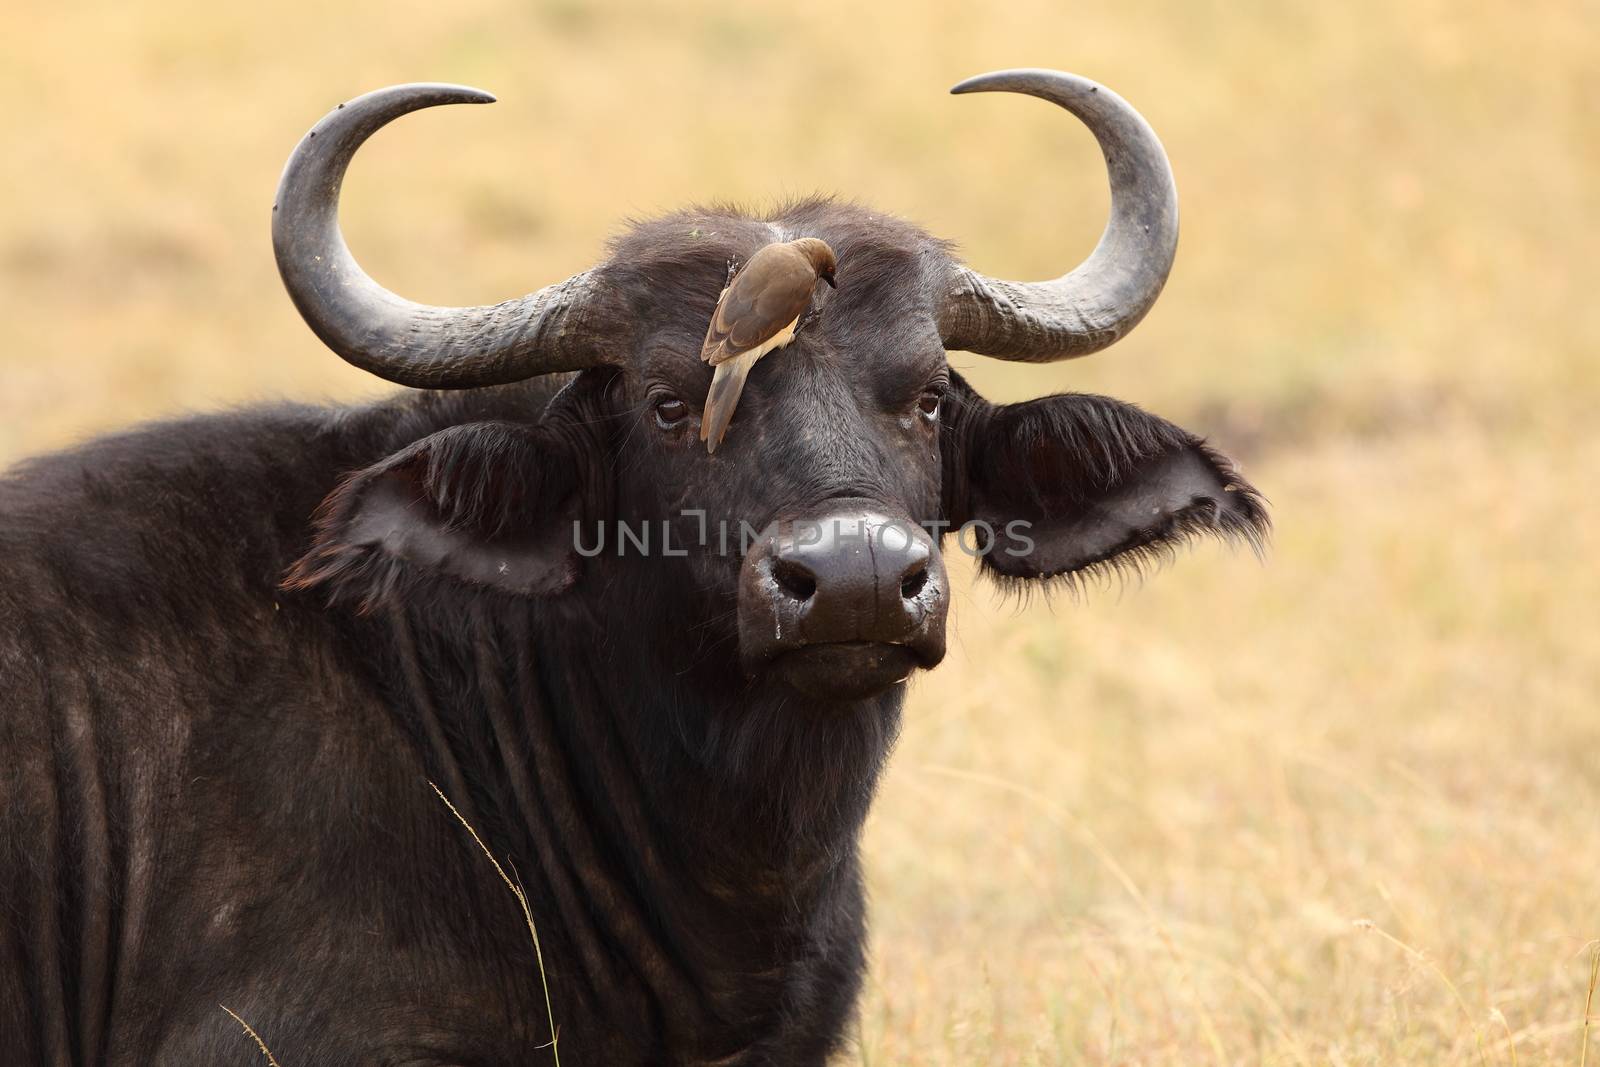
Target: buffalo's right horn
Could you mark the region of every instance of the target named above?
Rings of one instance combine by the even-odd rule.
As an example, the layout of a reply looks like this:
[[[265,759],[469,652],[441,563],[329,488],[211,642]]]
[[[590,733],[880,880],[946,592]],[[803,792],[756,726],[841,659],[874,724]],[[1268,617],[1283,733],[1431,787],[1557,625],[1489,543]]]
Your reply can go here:
[[[1140,321],[1160,294],[1174,259],[1178,234],[1177,197],[1170,166],[1158,138],[1141,116],[1120,96],[1086,78],[1052,70],[1022,69],[983,74],[956,85],[951,93],[1002,91],[1028,94],[1055,103],[1084,121],[1099,142],[1109,171],[1112,213],[1099,243],[1089,257],[1071,271],[1052,281],[1022,282],[988,278],[966,267],[959,267],[939,307],[939,324],[946,349],[966,350],[1011,361],[1048,362],[1089,354],[1114,343]]]
[[[300,142],[287,162],[275,200],[272,233],[279,272],[298,310],[317,336],[345,361],[393,382],[418,388],[464,388],[513,382],[552,372],[576,370],[602,363],[602,338],[590,314],[596,284],[588,273],[496,305],[450,308],[413,303],[379,286],[354,260],[343,238],[337,216],[340,190],[350,159],[369,136],[398,116],[442,103],[493,103],[492,94],[458,85],[419,83],[384,88],[359,97],[330,111]]]

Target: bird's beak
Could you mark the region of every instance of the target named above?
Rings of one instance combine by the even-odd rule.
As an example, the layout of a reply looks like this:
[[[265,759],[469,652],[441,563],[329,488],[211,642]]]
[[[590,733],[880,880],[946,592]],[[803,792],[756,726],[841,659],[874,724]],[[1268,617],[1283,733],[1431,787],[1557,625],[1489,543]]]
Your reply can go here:
[[[833,274],[829,273],[821,276],[824,281],[832,288],[837,289],[837,284]]]

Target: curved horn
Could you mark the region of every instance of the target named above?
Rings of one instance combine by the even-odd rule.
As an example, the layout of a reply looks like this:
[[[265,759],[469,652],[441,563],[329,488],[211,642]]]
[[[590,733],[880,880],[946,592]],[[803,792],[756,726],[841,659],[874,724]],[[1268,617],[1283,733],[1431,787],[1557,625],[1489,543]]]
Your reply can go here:
[[[345,172],[355,152],[374,132],[401,115],[438,104],[494,102],[492,94],[458,85],[418,83],[384,88],[359,97],[330,111],[299,143],[286,164],[273,209],[273,243],[280,274],[298,310],[316,335],[345,361],[395,383],[422,388],[464,388],[512,382],[547,373],[580,369],[601,362],[599,339],[585,312],[596,284],[586,273],[522,297],[489,306],[449,308],[415,304],[383,288],[366,274],[351,255],[338,225],[338,201]]]
[[[1054,281],[1030,283],[991,279],[960,266],[939,310],[939,324],[946,349],[965,350],[1013,361],[1046,362],[1086,355],[1112,344],[1139,323],[1158,297],[1173,263],[1178,233],[1176,189],[1166,155],[1153,130],[1129,104],[1109,89],[1076,75],[1041,69],[1018,69],[980,75],[954,86],[952,94],[1003,91],[1029,94],[1062,106],[1083,121],[1096,136],[1108,166],[1111,190],[1111,215],[1097,248],[1083,263]]]

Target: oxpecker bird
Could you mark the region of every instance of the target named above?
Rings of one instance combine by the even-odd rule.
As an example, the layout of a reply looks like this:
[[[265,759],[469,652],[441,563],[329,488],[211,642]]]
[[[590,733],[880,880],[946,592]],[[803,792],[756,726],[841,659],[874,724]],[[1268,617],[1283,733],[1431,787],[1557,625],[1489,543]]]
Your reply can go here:
[[[720,296],[703,345],[702,360],[716,368],[704,408],[700,437],[712,454],[722,441],[752,367],[765,354],[789,344],[793,339],[800,318],[809,307],[818,278],[835,287],[836,258],[831,248],[821,239],[807,237],[790,242],[771,244],[760,248],[736,274]]]

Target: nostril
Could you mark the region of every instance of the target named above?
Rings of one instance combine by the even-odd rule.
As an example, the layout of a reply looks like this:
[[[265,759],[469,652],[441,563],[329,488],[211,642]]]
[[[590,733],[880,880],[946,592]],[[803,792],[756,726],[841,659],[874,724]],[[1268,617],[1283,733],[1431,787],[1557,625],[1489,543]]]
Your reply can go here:
[[[772,575],[779,587],[791,598],[802,603],[809,600],[815,593],[817,586],[814,575],[803,566],[785,559],[778,559],[772,563]]]
[[[929,579],[929,571],[926,563],[921,563],[902,577],[900,588],[900,594],[903,599],[912,599],[921,593],[926,586]]]

